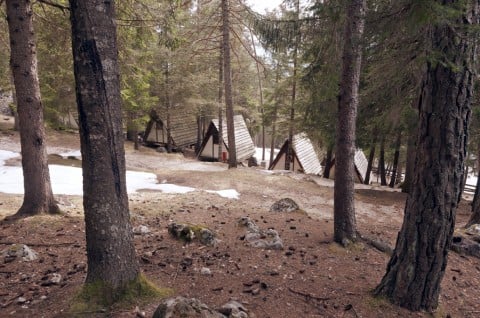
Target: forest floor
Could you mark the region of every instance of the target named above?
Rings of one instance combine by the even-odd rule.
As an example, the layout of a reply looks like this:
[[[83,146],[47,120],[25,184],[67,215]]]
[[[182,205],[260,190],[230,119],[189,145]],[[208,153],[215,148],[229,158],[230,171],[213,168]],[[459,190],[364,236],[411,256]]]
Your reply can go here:
[[[208,165],[210,171],[202,171],[201,163],[175,154],[160,154],[147,147],[135,152],[131,143],[126,143],[127,168],[157,173],[159,180],[178,185],[211,190],[234,189],[240,193],[239,199],[228,199],[213,193],[198,191],[182,194],[169,194],[153,191],[144,191],[129,195],[132,226],[146,225],[152,232],[134,237],[142,272],[159,286],[172,289],[172,294],[198,298],[214,309],[233,299],[239,301],[258,318],[276,317],[478,317],[480,313],[478,294],[480,263],[478,259],[451,252],[442,285],[439,310],[434,314],[409,312],[371,294],[385,272],[389,256],[362,242],[346,249],[333,243],[333,181],[292,173],[270,173],[254,168],[227,169],[220,163]],[[81,196],[56,196],[65,214],[58,216],[36,216],[8,224],[0,223],[0,252],[15,243],[26,244],[39,254],[39,259],[27,262],[17,260],[9,261],[2,255],[0,262],[0,317],[71,317],[69,310],[73,296],[81,287],[86,275],[85,234]],[[385,242],[393,247],[401,224],[406,196],[398,191],[381,187],[359,185],[355,192],[357,225],[361,233]],[[249,216],[260,228],[277,230],[285,246],[285,250],[266,250],[249,247],[243,240],[245,228],[238,226],[238,219]],[[216,247],[208,247],[195,242],[187,244],[174,239],[167,233],[167,225],[172,222],[204,225],[214,231],[220,241]],[[49,154],[67,149],[79,150],[78,134],[48,131]],[[135,305],[108,313],[87,313],[82,317],[136,317],[138,309],[150,318],[160,301]],[[21,205],[23,196],[0,193],[0,219],[15,213]],[[286,196],[295,200],[304,212],[276,213],[268,211],[274,202]],[[20,151],[18,134],[3,129],[0,122],[0,150]],[[469,216],[469,202],[463,199],[457,213],[457,227],[464,226]],[[62,275],[60,282],[53,284],[49,281],[54,273]],[[202,268],[208,268],[212,274],[206,275]]]

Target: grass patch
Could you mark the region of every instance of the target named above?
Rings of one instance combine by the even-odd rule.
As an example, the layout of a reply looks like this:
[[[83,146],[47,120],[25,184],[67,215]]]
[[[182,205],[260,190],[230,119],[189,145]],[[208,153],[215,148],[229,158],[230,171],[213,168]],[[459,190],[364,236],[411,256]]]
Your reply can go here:
[[[379,296],[369,295],[365,297],[365,303],[369,308],[374,309],[383,309],[390,308],[392,305],[390,301],[385,297],[383,296]]]
[[[351,242],[345,247],[335,242],[334,242],[330,244],[329,245],[329,250],[332,254],[341,255],[346,255],[344,254],[363,252],[365,249],[365,245],[360,242],[351,243]]]
[[[69,314],[75,317],[89,317],[93,314],[98,313],[107,313],[110,311],[115,311],[119,309],[130,308],[134,305],[142,305],[157,299],[165,298],[173,294],[173,290],[168,288],[160,288],[156,286],[146,278],[143,274],[139,274],[136,279],[128,283],[125,287],[114,290],[109,284],[102,281],[98,281],[91,283],[85,284],[74,298],[69,310]]]

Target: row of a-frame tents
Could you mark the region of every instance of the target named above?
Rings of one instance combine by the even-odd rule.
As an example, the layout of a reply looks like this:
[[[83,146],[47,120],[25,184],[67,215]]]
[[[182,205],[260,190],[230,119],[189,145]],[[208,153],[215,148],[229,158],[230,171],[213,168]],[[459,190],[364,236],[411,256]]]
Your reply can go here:
[[[198,119],[182,112],[175,112],[170,115],[170,144],[175,149],[182,149],[197,146],[197,158],[204,161],[216,161],[220,158],[224,161],[228,161],[228,134],[226,122],[222,121],[222,139],[219,135],[219,119],[211,120],[205,133],[200,132]],[[293,136],[292,145],[292,159],[290,165],[290,170],[307,174],[318,175],[322,173],[322,166],[312,143],[306,133],[300,133]],[[255,148],[252,138],[242,115],[235,115],[234,120],[234,125],[237,160],[243,162],[255,155]],[[166,120],[162,120],[157,113],[152,112],[145,133],[145,143],[166,146],[168,141],[167,137]],[[356,182],[363,183],[366,173],[368,162],[362,150],[358,149],[355,153],[355,160]],[[274,159],[269,165],[268,170],[284,170],[289,142],[287,138]],[[330,178],[334,178],[335,172],[335,162],[333,158],[330,173]],[[219,143],[222,142],[222,153],[219,158]]]
[[[319,175],[322,171],[322,166],[317,154],[311,142],[306,133],[301,133],[293,136],[292,141],[292,158],[289,166],[289,170],[308,174]],[[368,162],[362,150],[358,148],[355,152],[354,162],[355,172],[355,182],[359,183],[363,183],[366,176]],[[287,153],[289,142],[289,140],[286,140],[274,160],[269,167],[270,170],[285,170],[285,162],[287,159]],[[330,178],[334,180],[335,172],[335,159],[333,159],[331,164],[330,173]]]

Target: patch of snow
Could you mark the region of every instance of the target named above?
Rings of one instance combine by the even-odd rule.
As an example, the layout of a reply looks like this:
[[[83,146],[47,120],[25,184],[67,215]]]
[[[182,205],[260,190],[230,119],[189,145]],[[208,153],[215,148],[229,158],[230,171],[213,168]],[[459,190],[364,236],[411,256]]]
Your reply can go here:
[[[54,194],[77,195],[83,195],[83,177],[81,168],[58,165],[49,165],[50,176],[52,183],[52,189]],[[127,187],[127,193],[134,193],[140,190],[156,190],[172,194],[184,194],[198,190],[191,187],[179,186],[174,184],[162,183],[158,183],[157,176],[153,173],[133,171],[126,171]],[[19,157],[18,153],[8,151],[0,150],[0,192],[15,194],[24,194],[23,175],[23,171],[21,167],[17,166],[5,166],[6,160],[13,158]],[[216,193],[224,198],[238,199],[239,193],[233,189],[216,191],[209,191],[207,192]],[[75,152],[60,154],[63,156],[70,156],[75,154]]]
[[[58,154],[63,158],[74,157],[80,159],[81,159],[81,151],[79,150],[74,150],[70,151],[61,153]]]
[[[206,190],[206,192],[211,193],[215,193],[221,196],[221,197],[233,199],[239,199],[240,194],[234,189],[228,189],[224,190],[220,190],[218,191],[210,190]]]
[[[14,152],[2,150],[0,150],[0,166],[3,166],[8,159],[14,158],[19,156],[19,154]]]
[[[260,165],[262,161],[262,157],[263,149],[262,147],[256,147],[255,150],[256,150],[254,156],[257,160],[257,163]],[[270,148],[265,148],[265,158],[266,166],[267,170],[270,164]],[[279,153],[280,149],[276,148],[274,150],[274,159],[278,153]]]
[[[196,191],[196,189],[190,187],[180,186],[173,184],[158,184],[155,186],[151,186],[147,189],[150,189],[159,190],[165,193],[170,193],[183,194],[191,192]]]
[[[477,176],[473,173],[469,173],[467,177],[466,184],[473,186],[476,186],[477,182]]]

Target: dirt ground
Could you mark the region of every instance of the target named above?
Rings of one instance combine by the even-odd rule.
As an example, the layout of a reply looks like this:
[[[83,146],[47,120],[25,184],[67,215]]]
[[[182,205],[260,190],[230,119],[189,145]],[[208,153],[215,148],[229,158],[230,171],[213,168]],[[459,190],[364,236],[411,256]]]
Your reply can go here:
[[[138,260],[145,275],[159,286],[171,288],[174,295],[197,298],[215,309],[233,298],[240,302],[257,317],[432,317],[426,313],[413,313],[371,296],[371,291],[381,281],[389,256],[363,243],[346,250],[333,243],[333,183],[329,180],[295,174],[272,174],[258,169],[242,167],[228,171],[222,163],[203,164],[176,154],[160,154],[146,147],[136,152],[128,142],[126,146],[128,169],[155,172],[160,182],[211,190],[236,189],[240,194],[238,201],[200,190],[185,194],[167,194],[148,190],[128,195],[133,226],[146,225],[152,233],[135,236]],[[0,251],[15,243],[24,243],[39,253],[39,259],[31,262],[0,260],[0,317],[71,317],[68,312],[72,297],[82,284],[86,274],[85,235],[81,197],[61,195],[56,197],[65,213],[60,216],[38,216],[18,221],[14,224],[0,224]],[[357,186],[356,193],[357,224],[360,232],[394,245],[402,220],[405,194],[380,187]],[[451,252],[441,291],[440,306],[434,317],[478,317],[480,313],[478,298],[480,260]],[[243,240],[245,228],[238,226],[238,219],[249,216],[261,228],[278,230],[285,246],[285,250],[264,250],[247,246]],[[214,231],[220,241],[216,247],[206,247],[196,242],[185,244],[170,237],[166,228],[171,221],[204,225]],[[50,154],[79,148],[78,134],[49,132],[48,141]],[[0,194],[0,219],[16,212],[22,202],[22,195]],[[306,213],[273,213],[268,210],[274,202],[286,196],[295,200]],[[18,135],[8,130],[0,132],[0,149],[19,151]],[[136,317],[136,308],[132,307],[110,313],[85,313],[84,317]],[[469,202],[463,200],[457,214],[457,227],[464,225],[469,215]],[[160,301],[138,305],[150,318]],[[59,284],[46,284],[53,273],[62,275]],[[210,269],[210,275],[201,272],[202,267]]]

